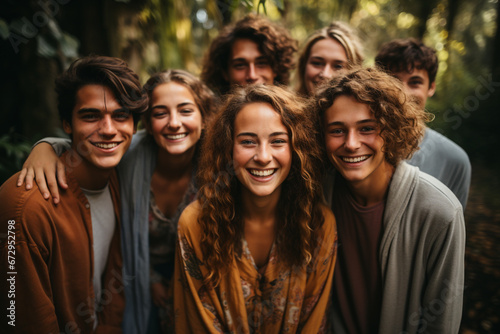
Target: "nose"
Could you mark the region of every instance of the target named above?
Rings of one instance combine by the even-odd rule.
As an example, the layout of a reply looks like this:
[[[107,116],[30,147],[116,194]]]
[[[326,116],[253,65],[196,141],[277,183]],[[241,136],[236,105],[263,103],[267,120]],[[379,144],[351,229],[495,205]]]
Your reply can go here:
[[[320,74],[321,78],[329,80],[329,79],[333,78],[333,76],[334,72],[332,67],[329,64],[325,65],[325,66]]]
[[[254,156],[254,161],[261,165],[265,165],[269,164],[272,160],[272,155],[270,149],[267,145],[259,145],[259,146],[255,155]]]
[[[176,129],[180,128],[181,124],[178,114],[175,112],[171,112],[169,121],[168,126],[169,128]]]
[[[254,83],[258,78],[256,71],[255,64],[251,63],[252,64],[249,64],[247,73],[247,77],[246,79],[248,83]]]
[[[103,118],[101,119],[100,134],[102,136],[110,137],[115,135],[117,131],[113,120],[111,114],[105,114]]]
[[[352,152],[354,152],[361,147],[361,142],[359,136],[356,132],[352,131],[348,131],[350,132],[347,135],[346,140],[344,145],[346,149]]]

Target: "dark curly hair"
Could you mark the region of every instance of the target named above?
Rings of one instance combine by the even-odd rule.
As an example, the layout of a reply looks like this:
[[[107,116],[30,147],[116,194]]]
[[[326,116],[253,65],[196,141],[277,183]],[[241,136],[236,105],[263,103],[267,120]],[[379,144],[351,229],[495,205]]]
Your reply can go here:
[[[138,75],[128,66],[126,62],[118,58],[103,56],[88,56],[76,60],[71,64],[69,68],[56,79],[56,90],[58,97],[58,109],[61,121],[65,121],[71,124],[73,109],[76,103],[76,96],[79,89],[86,85],[102,85],[109,88],[113,93],[119,104],[130,111],[133,116],[135,125],[139,121],[141,114],[148,108],[148,96],[142,89]]]
[[[434,49],[427,46],[421,41],[414,38],[408,38],[406,39],[397,39],[383,44],[375,58],[375,65],[387,71],[392,73],[405,71],[411,73],[415,68],[419,69],[423,69],[427,71],[429,79],[429,86],[434,82],[437,74],[439,64],[436,52]]]
[[[355,30],[346,23],[339,21],[333,21],[330,25],[316,31],[310,35],[301,50],[298,63],[298,69],[296,74],[297,82],[297,92],[305,96],[311,95],[314,93],[309,93],[304,80],[306,67],[310,54],[312,48],[318,41],[329,38],[336,40],[342,45],[346,53],[349,68],[353,66],[361,66],[364,60],[363,47]]]
[[[391,165],[396,166],[401,160],[409,159],[417,149],[425,131],[425,122],[432,120],[432,115],[419,108],[415,101],[406,95],[403,85],[398,79],[376,68],[358,68],[334,78],[317,92],[315,97],[316,105],[316,113],[318,117],[318,129],[320,129],[322,143],[324,143],[324,116],[327,109],[331,107],[338,96],[351,96],[359,102],[367,105],[380,126],[380,135],[384,141],[383,149],[386,159]]]
[[[295,66],[295,62],[294,55],[297,50],[297,42],[290,35],[288,31],[267,19],[254,14],[250,14],[238,21],[233,25],[226,26],[212,42],[204,58],[202,68],[201,79],[215,92],[222,95],[227,93],[231,89],[230,84],[224,77],[223,73],[227,73],[232,50],[233,43],[238,39],[249,39],[255,42],[259,47],[260,52],[267,58],[276,76],[274,80],[276,84],[288,85],[290,77],[290,72]]]
[[[281,117],[282,122],[289,132],[292,154],[292,164],[289,174],[283,183],[277,210],[278,222],[276,244],[279,259],[289,266],[302,265],[310,262],[317,243],[318,233],[324,221],[321,209],[320,160],[320,151],[315,138],[314,124],[306,101],[296,96],[286,88],[277,86],[251,85],[244,88],[239,88],[229,95],[207,133],[207,139],[203,144],[199,172],[200,185],[199,198],[202,207],[199,221],[203,234],[201,248],[205,256],[204,261],[209,273],[205,283],[216,285],[235,256],[241,256],[241,241],[244,229],[241,202],[241,184],[235,175],[232,155],[234,143],[234,122],[239,111],[248,104],[257,103],[268,103]]]

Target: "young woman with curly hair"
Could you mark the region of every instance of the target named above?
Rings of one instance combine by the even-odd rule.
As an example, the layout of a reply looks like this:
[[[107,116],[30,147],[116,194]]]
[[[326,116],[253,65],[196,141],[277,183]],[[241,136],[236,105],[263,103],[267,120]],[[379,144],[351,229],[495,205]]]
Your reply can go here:
[[[288,90],[275,86],[253,85],[237,90],[229,96],[208,132],[202,151],[199,174],[201,186],[198,200],[185,209],[179,221],[179,233],[175,272],[175,326],[178,333],[216,333],[225,332],[246,333],[258,331],[265,333],[317,333],[325,330],[326,312],[336,256],[336,229],[333,214],[322,204],[318,165],[320,155],[314,128],[307,105]]]
[[[369,69],[357,69],[335,78],[320,90],[315,97],[318,118],[327,157],[331,164],[324,186],[325,197],[337,219],[340,244],[334,278],[331,317],[332,330],[336,333],[457,333],[461,320],[464,270],[465,228],[461,205],[451,191],[438,180],[405,162],[418,149],[429,115],[405,94],[403,85],[399,80],[382,71]]]
[[[198,166],[199,149],[205,126],[216,111],[216,100],[211,90],[192,74],[182,70],[169,70],[153,74],[143,87],[149,98],[149,107],[142,117],[146,128],[135,134],[130,147],[118,166],[121,200],[123,271],[124,275],[126,304],[123,322],[123,333],[150,333],[169,332],[173,329],[171,280],[174,268],[174,257],[177,233],[177,222],[184,208],[196,198],[198,188],[195,177]],[[43,158],[31,157],[31,160],[43,165],[54,165],[51,159],[56,155],[49,145],[45,152],[39,151]],[[43,145],[38,145],[33,151],[43,149]]]
[[[290,76],[290,72],[295,66],[294,54],[297,50],[296,41],[292,38],[287,30],[263,17],[254,14],[250,14],[232,25],[226,26],[212,42],[203,60],[201,78],[214,92],[223,95],[229,92],[232,87],[263,83],[268,84],[277,84],[288,85]]]
[[[354,66],[361,66],[364,58],[362,45],[354,29],[347,24],[341,21],[334,21],[328,26],[318,30],[311,34],[306,41],[300,52],[298,64],[298,69],[296,74],[297,80],[297,91],[304,96],[312,96],[317,86],[339,74],[343,70],[348,69]]]

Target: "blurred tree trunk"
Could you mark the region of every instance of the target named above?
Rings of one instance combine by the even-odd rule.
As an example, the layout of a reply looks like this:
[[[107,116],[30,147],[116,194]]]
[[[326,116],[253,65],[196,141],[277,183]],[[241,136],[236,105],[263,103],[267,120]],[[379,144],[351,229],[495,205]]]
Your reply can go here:
[[[447,40],[447,45],[452,33],[454,31],[455,21],[457,14],[458,14],[461,1],[459,0],[448,0],[448,12],[446,24],[446,29],[449,34],[448,33],[449,38]]]
[[[432,1],[425,1],[419,2],[420,6],[420,10],[416,13],[418,13],[418,19],[419,17],[417,28],[416,27],[417,33],[417,37],[421,39],[423,39],[424,36],[427,30],[427,22],[436,4],[436,0]],[[454,1],[459,1],[457,0],[448,0],[450,1],[450,3]]]
[[[142,61],[140,56],[133,55],[141,52],[141,44],[133,41],[141,38],[130,26],[138,26],[134,20],[146,1],[136,1],[129,3],[122,3],[112,0],[69,1],[64,5],[56,1],[48,2],[24,0],[1,5],[1,18],[8,24],[11,39],[2,40],[2,52],[0,56],[0,67],[5,75],[0,92],[0,108],[4,113],[8,113],[7,122],[2,122],[1,131],[5,133],[11,129],[32,141],[48,135],[62,135],[57,108],[54,80],[79,54],[84,56],[92,54],[115,56],[128,60],[132,68],[137,69],[141,67]]]
[[[500,82],[500,1],[497,2],[496,23],[496,32],[493,45],[493,54],[492,61],[491,70],[493,77],[493,82]],[[498,92],[495,94],[498,100],[500,100],[500,94]]]
[[[214,2],[216,2],[220,15],[222,23],[221,27],[222,27],[231,23],[233,7],[234,6],[233,2],[235,1],[231,0],[218,0]]]
[[[63,68],[63,63],[60,54],[53,57],[40,57],[39,42],[40,37],[48,33],[51,27],[49,20],[53,19],[52,12],[43,10],[35,1],[20,1],[1,4],[1,15],[6,24],[16,26],[16,30],[10,27],[9,38],[1,41],[0,66],[3,75],[0,92],[0,109],[6,118],[1,123],[0,129],[2,134],[12,131],[21,135],[30,140],[38,139],[42,136],[58,134],[59,125],[54,90],[54,79]],[[57,11],[53,7],[53,12]]]

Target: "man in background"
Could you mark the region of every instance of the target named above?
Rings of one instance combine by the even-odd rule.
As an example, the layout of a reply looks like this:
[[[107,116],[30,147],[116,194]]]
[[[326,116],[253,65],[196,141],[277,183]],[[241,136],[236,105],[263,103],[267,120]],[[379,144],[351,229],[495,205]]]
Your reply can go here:
[[[427,99],[434,95],[436,88],[436,76],[438,68],[438,59],[435,50],[413,38],[397,39],[386,43],[382,45],[375,59],[375,64],[402,81],[407,93],[416,99],[421,108],[425,108]],[[427,128],[420,148],[408,162],[412,165],[417,166],[420,170],[437,178],[449,188],[457,196],[465,211],[471,180],[471,165],[467,153],[459,146],[449,139],[434,130]]]

